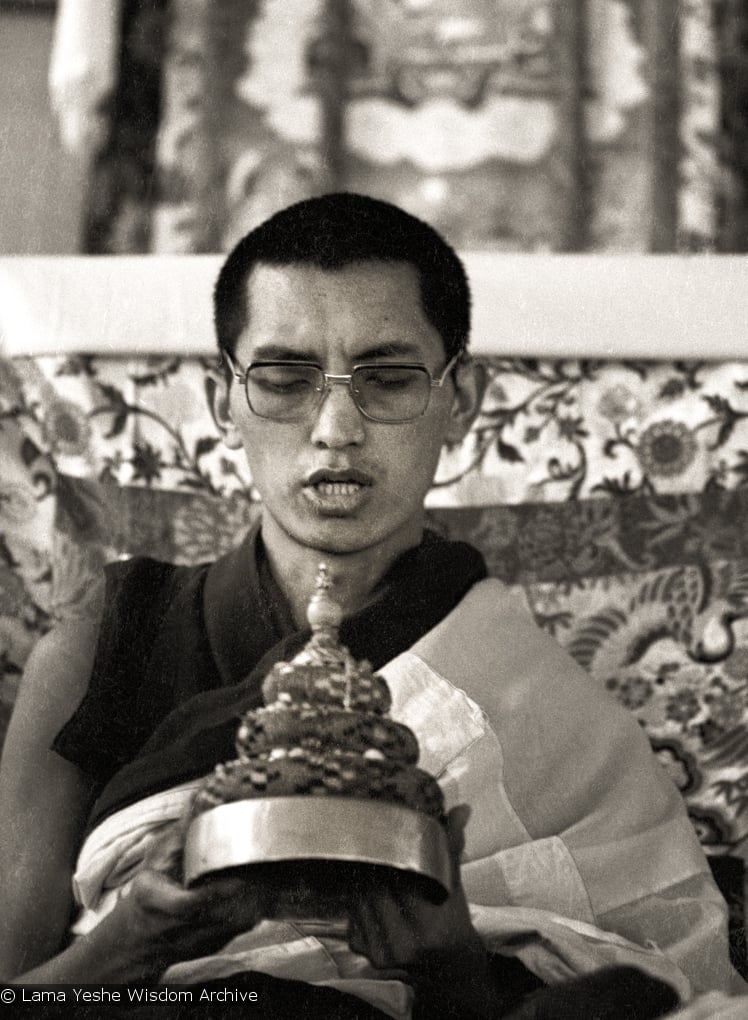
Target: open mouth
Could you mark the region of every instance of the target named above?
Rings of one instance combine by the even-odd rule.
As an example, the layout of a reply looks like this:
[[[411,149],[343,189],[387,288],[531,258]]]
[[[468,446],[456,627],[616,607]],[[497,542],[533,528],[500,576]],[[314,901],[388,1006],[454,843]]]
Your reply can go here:
[[[360,491],[363,487],[360,483],[349,481],[343,482],[321,481],[312,485],[318,494],[325,496],[350,496],[355,494]]]
[[[321,508],[327,507],[340,510],[353,509],[359,504],[373,483],[373,479],[361,472],[352,469],[340,470],[321,469],[311,474],[305,481],[304,489],[309,499]]]
[[[320,469],[310,474],[306,480],[305,485],[313,487],[321,492],[338,493],[353,493],[364,487],[373,485],[373,479],[363,472],[352,468],[339,470],[329,469]]]

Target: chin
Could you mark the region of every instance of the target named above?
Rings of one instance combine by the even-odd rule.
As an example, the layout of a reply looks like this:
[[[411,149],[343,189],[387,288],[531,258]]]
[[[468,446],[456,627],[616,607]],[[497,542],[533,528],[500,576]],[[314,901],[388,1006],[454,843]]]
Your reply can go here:
[[[340,533],[340,531],[334,532],[328,528],[311,534],[307,532],[302,539],[302,543],[308,547],[328,555],[350,555],[362,552],[373,545],[377,545],[379,540],[369,534],[365,537],[349,536]],[[333,529],[336,523],[331,521]]]
[[[405,541],[406,530],[396,526],[389,530],[375,529],[349,517],[326,514],[324,517],[319,517],[310,527],[309,522],[295,533],[301,544],[325,554],[342,556],[360,553],[382,544],[397,545],[398,536],[403,535],[403,548],[412,543]]]

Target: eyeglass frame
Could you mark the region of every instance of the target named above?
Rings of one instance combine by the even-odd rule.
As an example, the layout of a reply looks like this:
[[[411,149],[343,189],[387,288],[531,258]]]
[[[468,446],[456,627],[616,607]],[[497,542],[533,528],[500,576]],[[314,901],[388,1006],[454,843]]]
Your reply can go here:
[[[442,388],[450,372],[463,357],[466,351],[462,347],[447,363],[437,379],[425,364],[409,362],[365,363],[354,365],[350,373],[342,374],[328,373],[319,365],[313,362],[286,360],[271,360],[251,362],[243,371],[228,350],[222,347],[221,355],[227,363],[232,376],[242,384],[248,408],[252,414],[262,419],[282,423],[296,423],[304,420],[304,416],[293,419],[280,419],[259,414],[251,405],[247,385],[250,370],[254,367],[274,367],[301,366],[315,368],[323,375],[323,386],[316,391],[320,396],[313,410],[318,411],[334,384],[347,386],[354,404],[363,417],[378,424],[401,424],[417,420],[425,415],[430,404],[432,390]],[[360,406],[352,381],[355,370],[368,368],[415,368],[428,375],[430,387],[426,404],[419,414],[405,418],[393,419],[383,419],[374,417]]]

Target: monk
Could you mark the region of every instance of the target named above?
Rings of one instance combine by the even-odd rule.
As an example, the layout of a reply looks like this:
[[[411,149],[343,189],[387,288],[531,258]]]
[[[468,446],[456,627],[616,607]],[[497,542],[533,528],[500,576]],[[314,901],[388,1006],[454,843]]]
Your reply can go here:
[[[243,450],[262,502],[261,519],[233,552],[211,564],[182,568],[142,558],[111,566],[97,610],[60,624],[40,641],[30,658],[8,734],[0,779],[0,978],[22,982],[239,982],[268,991],[262,1016],[658,1016],[701,991],[726,989],[733,977],[728,963],[726,912],[677,792],[653,758],[638,724],[538,629],[520,592],[487,577],[482,556],[464,543],[447,542],[424,528],[424,504],[443,445],[460,443],[480,410],[484,375],[469,355],[470,295],[463,265],[433,228],[388,203],[340,193],[304,201],[278,213],[246,236],[226,258],[214,291],[215,327],[224,370],[209,382],[212,410],[228,447]],[[275,661],[290,659],[309,637],[304,614],[323,558],[345,611],[340,640],[384,675],[393,693],[392,715],[416,731],[424,767],[438,778],[446,798],[455,890],[438,906],[395,884],[362,891],[343,928],[322,931],[264,917],[262,890],[246,878],[220,878],[191,891],[178,880],[179,825],[198,784],[216,763],[232,758],[238,716],[261,703],[261,682]]]

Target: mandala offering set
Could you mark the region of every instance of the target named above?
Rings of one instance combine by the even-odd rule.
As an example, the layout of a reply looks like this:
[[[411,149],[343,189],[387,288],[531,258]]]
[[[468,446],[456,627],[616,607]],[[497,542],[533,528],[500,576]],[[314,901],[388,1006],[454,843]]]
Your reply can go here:
[[[381,880],[383,867],[420,884],[425,895],[438,902],[451,888],[443,795],[435,779],[416,765],[420,749],[413,731],[387,716],[392,699],[386,682],[366,661],[356,662],[337,637],[343,611],[328,595],[331,583],[322,564],[307,615],[313,637],[291,663],[277,662],[263,683],[264,707],[244,714],[236,738],[237,759],[217,766],[206,778],[194,799],[182,862],[187,885],[218,871],[251,866],[273,902],[264,904],[268,916],[318,916],[343,913],[350,885]]]

